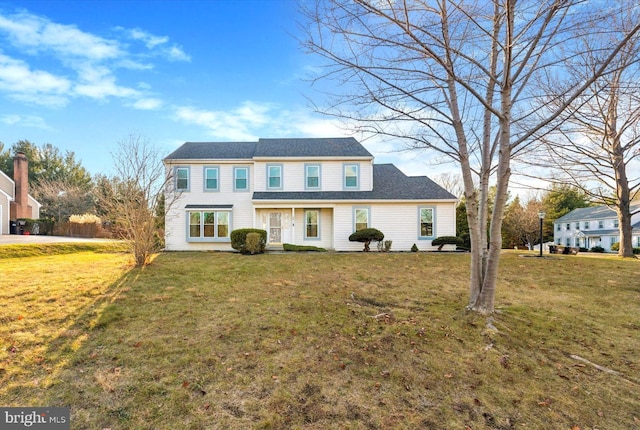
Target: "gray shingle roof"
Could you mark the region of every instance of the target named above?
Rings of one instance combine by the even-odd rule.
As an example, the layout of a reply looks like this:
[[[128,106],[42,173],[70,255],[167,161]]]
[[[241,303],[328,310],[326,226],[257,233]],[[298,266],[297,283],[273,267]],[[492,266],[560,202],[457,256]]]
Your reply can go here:
[[[455,200],[456,197],[425,176],[415,177],[408,177],[392,164],[374,164],[373,177],[373,191],[323,191],[315,192],[311,191],[299,192],[254,192],[253,200]]]
[[[559,223],[581,221],[611,219],[617,218],[616,212],[612,209],[606,206],[594,206],[596,207],[579,208],[574,210],[555,220],[555,223]],[[635,204],[631,206],[631,213],[640,209],[640,204]]]
[[[363,145],[353,138],[291,138],[287,139],[259,139],[254,157],[372,157],[371,153],[366,150]]]
[[[165,158],[167,160],[219,159],[252,159],[257,143],[253,142],[186,142]]]
[[[355,138],[292,138],[290,139],[261,139],[257,142],[186,142],[164,159],[168,160],[241,159],[251,159],[255,157],[361,157],[374,158]]]

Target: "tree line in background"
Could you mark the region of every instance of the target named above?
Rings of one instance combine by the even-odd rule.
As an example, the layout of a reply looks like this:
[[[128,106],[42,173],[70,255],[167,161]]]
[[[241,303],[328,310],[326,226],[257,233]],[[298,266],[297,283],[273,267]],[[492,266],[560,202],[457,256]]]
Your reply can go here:
[[[130,245],[136,266],[143,266],[149,263],[152,254],[162,248],[164,239],[164,185],[169,178],[165,175],[160,152],[145,139],[136,135],[131,135],[118,143],[118,149],[113,155],[113,169],[115,173],[111,177],[101,174],[93,176],[84,168],[71,151],[62,152],[56,147],[50,144],[37,145],[26,140],[20,140],[7,149],[0,141],[0,169],[13,179],[13,159],[16,153],[23,152],[29,160],[29,192],[41,204],[40,219],[60,225],[66,223],[74,216],[92,214],[96,217],[78,217],[93,222],[100,220],[101,224],[107,225],[115,237],[126,240]]]

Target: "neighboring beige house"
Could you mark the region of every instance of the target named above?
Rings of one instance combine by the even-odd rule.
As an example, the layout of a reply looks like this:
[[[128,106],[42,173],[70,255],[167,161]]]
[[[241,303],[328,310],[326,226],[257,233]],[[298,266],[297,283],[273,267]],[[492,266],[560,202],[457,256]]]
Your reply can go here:
[[[41,204],[28,194],[29,189],[28,178],[28,160],[24,153],[18,152],[14,158],[14,179],[9,178],[4,172],[0,171],[0,234],[9,234],[11,231],[11,223],[19,219],[38,219]]]
[[[178,200],[168,210],[166,216],[166,249],[171,250],[231,250],[230,231],[241,228],[258,228],[268,231],[268,247],[280,248],[283,243],[310,245],[341,251],[362,250],[362,243],[349,242],[348,238],[354,231],[368,227],[377,228],[385,234],[385,240],[393,240],[391,251],[409,251],[414,243],[421,250],[434,250],[431,241],[439,236],[455,236],[457,198],[425,176],[408,177],[392,164],[374,164],[374,157],[354,138],[305,138],[301,139],[260,139],[256,142],[187,142],[163,160],[167,170],[173,177],[172,191],[180,193]]]

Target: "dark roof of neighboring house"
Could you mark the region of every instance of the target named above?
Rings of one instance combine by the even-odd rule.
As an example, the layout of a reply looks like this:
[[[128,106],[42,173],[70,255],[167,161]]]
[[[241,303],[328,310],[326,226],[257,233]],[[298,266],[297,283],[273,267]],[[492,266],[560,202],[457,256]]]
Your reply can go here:
[[[392,164],[373,164],[373,191],[330,191],[280,192],[254,192],[253,200],[453,200],[457,198],[430,179],[424,176],[414,177],[407,176]]]
[[[556,223],[582,221],[608,219],[614,219],[618,217],[615,211],[607,206],[594,206],[596,207],[579,208],[572,211],[559,218],[554,221]],[[631,213],[640,210],[640,203],[631,204]]]
[[[289,139],[261,139],[257,142],[186,142],[164,159],[169,160],[216,159],[251,159],[255,157],[362,157],[373,158],[363,145],[353,138],[291,138]]]

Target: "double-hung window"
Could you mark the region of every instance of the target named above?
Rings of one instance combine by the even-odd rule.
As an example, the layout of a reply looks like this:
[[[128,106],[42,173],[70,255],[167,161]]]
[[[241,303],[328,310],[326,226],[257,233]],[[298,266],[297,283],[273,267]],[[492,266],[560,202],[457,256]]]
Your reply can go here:
[[[319,229],[320,225],[320,210],[305,210],[305,239],[320,239],[320,233]]]
[[[604,222],[605,221],[602,220],[598,221],[598,227],[599,229],[603,229],[604,227]]]
[[[369,208],[365,207],[358,208],[354,208],[354,231],[358,231],[369,227],[370,215]]]
[[[422,239],[430,238],[434,237],[434,208],[422,207],[419,210],[419,238]]]
[[[344,189],[359,189],[359,164],[344,164]]]
[[[234,191],[249,191],[249,167],[234,167]]]
[[[282,189],[282,169],[283,171],[282,165],[267,165],[267,189]]]
[[[188,231],[188,240],[193,241],[205,241],[228,240],[230,231],[230,211],[205,211],[188,211],[189,226]]]
[[[570,223],[566,223],[566,230],[570,230]]]
[[[305,188],[308,190],[313,190],[320,189],[320,165],[314,165],[308,164],[310,165],[305,165]]]
[[[589,228],[589,221],[585,221],[584,224],[584,225],[583,229],[588,230]]]
[[[181,191],[189,191],[189,181],[190,171],[188,167],[176,167],[175,172],[175,186],[176,190]]]
[[[205,191],[219,191],[219,167],[204,167],[204,187]]]

